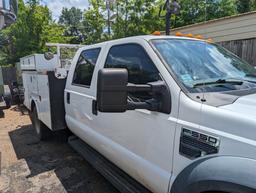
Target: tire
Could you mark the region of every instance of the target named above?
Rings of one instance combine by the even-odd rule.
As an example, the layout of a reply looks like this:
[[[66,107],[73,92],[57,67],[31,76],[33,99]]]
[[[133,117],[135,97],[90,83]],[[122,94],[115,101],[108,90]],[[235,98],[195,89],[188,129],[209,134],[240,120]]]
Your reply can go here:
[[[38,117],[37,109],[38,108],[34,107],[31,113],[31,116],[32,124],[35,130],[37,138],[40,140],[46,140],[50,137],[51,133],[50,129],[39,120]]]

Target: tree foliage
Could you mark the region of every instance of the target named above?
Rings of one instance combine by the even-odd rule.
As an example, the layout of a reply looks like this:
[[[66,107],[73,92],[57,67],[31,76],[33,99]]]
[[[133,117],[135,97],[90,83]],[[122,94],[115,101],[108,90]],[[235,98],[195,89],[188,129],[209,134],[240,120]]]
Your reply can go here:
[[[17,22],[12,25],[8,28],[0,32],[0,48],[1,46],[0,54],[0,58],[1,65],[9,64],[13,64],[18,61],[22,57],[29,54],[40,52],[44,49],[44,46],[47,41],[61,41],[61,35],[62,29],[52,22],[51,18],[51,14],[49,10],[46,6],[41,6],[38,1],[34,0],[29,0],[26,5],[22,0],[18,0],[19,6],[18,18]]]
[[[1,38],[2,36],[1,45],[1,51],[2,55],[5,55],[5,61],[1,62],[9,63],[13,63],[18,62],[19,58],[27,54],[30,54],[34,52],[39,52],[42,48],[44,46],[44,42],[41,35],[43,32],[45,25],[49,25],[49,21],[51,17],[50,11],[47,7],[43,6],[38,6],[38,2],[34,0],[29,0],[26,6],[22,0],[19,0],[19,7],[18,18],[17,22],[1,32]]]
[[[81,9],[73,7],[69,9],[67,8],[63,8],[62,11],[60,18],[58,23],[65,27],[64,35],[65,37],[69,37],[69,42],[74,44],[83,42],[84,40],[84,38],[82,32],[83,27],[82,24],[83,13]]]
[[[69,9],[64,7],[58,22],[53,21],[51,14],[47,6],[42,6],[39,0],[27,0],[25,4],[22,0],[18,0],[19,6],[18,18],[17,22],[8,28],[0,32],[0,65],[7,64],[13,64],[18,61],[22,57],[29,54],[45,51],[45,42],[76,43],[90,44],[100,42],[105,40],[152,33],[154,31],[159,30],[164,31],[165,27],[165,22],[163,18],[159,18],[159,13],[160,5],[164,4],[165,0],[113,0],[109,7],[110,11],[111,36],[107,32],[108,22],[106,0],[89,0],[90,6],[85,10],[73,7]],[[196,23],[255,10],[256,10],[256,0],[179,0],[181,7],[180,14],[171,17],[172,28]]]
[[[163,29],[164,25],[164,21],[158,17],[159,9],[161,1],[157,0],[142,0],[138,1],[134,0],[126,0],[124,1],[119,1],[112,7],[112,11],[116,14],[116,19],[112,22],[113,36],[115,38],[138,35],[147,34],[151,33],[154,31]]]
[[[177,18],[177,20],[173,26],[176,27],[197,23],[210,20],[219,18],[236,14],[236,6],[235,1],[237,0],[206,0],[208,1],[202,0],[184,0],[182,1],[181,2],[181,13]]]
[[[250,0],[238,0],[237,3],[237,11],[240,13],[244,13],[250,11],[251,7],[250,9],[250,4],[251,4]]]
[[[81,23],[83,13],[81,9],[73,7],[71,9],[65,8],[62,9],[62,11],[61,15],[59,19],[59,23],[62,24],[69,26],[79,27],[80,25],[80,21]]]
[[[105,5],[104,0],[89,0],[90,6],[85,12],[84,14],[84,18],[82,23],[84,28],[83,32],[85,35],[85,43],[87,44],[96,43],[102,41],[106,39],[106,36],[103,34],[106,21],[103,14],[103,10],[107,9],[106,8]]]

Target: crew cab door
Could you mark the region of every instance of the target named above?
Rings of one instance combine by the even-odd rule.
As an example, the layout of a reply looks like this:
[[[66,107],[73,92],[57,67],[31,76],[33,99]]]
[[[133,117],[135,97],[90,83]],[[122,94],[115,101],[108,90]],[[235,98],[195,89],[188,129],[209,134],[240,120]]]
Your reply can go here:
[[[80,136],[80,133],[85,133],[85,127],[89,128],[93,119],[92,106],[93,101],[95,98],[93,94],[96,86],[96,82],[94,79],[98,76],[94,75],[97,71],[97,63],[99,63],[102,53],[103,46],[92,47],[94,46],[85,49],[83,48],[77,53],[73,61],[73,63],[69,73],[66,85],[65,94],[65,100],[66,120],[67,124],[71,131],[72,131],[78,136]]]
[[[149,189],[154,192],[164,193],[168,192],[168,186],[172,171],[172,161],[175,131],[176,119],[172,119],[176,111],[174,107],[172,116],[166,114],[144,110],[128,111],[124,113],[99,113],[93,119],[92,129],[101,136],[101,140],[98,146],[98,150],[104,154],[109,159],[126,172]],[[108,54],[105,60],[101,65],[101,68],[124,68],[128,69],[129,77],[129,83],[140,84],[162,80],[163,78],[147,51],[147,48],[152,52],[148,44],[133,42],[128,43],[109,45]],[[139,101],[151,98],[149,93],[137,93],[139,94],[129,96],[129,100]]]

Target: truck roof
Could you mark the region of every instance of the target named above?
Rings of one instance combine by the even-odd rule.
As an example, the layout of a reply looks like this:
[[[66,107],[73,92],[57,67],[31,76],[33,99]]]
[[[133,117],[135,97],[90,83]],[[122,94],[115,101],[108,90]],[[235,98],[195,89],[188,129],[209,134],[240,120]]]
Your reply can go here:
[[[118,39],[114,40],[111,40],[95,44],[89,45],[87,46],[91,46],[93,45],[98,46],[96,45],[100,46],[108,43],[120,42],[118,41],[123,42],[125,40],[135,40],[142,39],[148,41],[155,39],[184,39],[191,40],[204,41],[199,39],[186,37],[176,36],[171,36],[163,35],[159,36],[155,35],[141,35],[139,36],[134,36],[123,38]],[[86,47],[86,46],[87,45],[83,46]]]
[[[160,35],[161,36],[153,35],[144,35],[142,36],[135,36],[135,37],[144,39],[148,41],[152,40],[153,39],[189,39],[194,40],[198,40],[200,39],[186,37],[178,36],[174,36]]]

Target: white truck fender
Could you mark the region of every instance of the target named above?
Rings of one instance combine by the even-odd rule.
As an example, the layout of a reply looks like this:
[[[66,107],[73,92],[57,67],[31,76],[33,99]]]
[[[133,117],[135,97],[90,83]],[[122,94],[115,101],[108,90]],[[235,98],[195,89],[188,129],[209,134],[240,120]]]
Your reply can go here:
[[[256,193],[256,160],[246,158],[226,156],[217,156],[215,157],[210,157],[204,158],[194,162],[183,170],[177,177],[172,186],[170,193],[201,193],[210,191],[219,192],[223,192]]]

